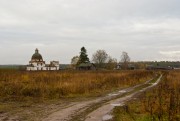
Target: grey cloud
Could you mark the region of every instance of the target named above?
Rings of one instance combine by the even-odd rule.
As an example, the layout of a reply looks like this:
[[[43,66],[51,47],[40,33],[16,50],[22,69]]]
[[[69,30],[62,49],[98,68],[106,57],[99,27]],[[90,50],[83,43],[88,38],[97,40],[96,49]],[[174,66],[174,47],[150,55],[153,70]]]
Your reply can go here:
[[[122,51],[127,51],[131,55],[133,60],[161,60],[167,56],[159,53],[161,51],[169,51],[164,49],[170,49],[170,51],[179,51],[175,45],[180,44],[180,26],[179,6],[180,2],[179,0],[52,0],[18,0],[14,1],[10,0],[5,0],[0,2],[0,40],[1,44],[0,47],[2,51],[0,53],[4,58],[0,60],[0,64],[9,63],[27,63],[29,58],[34,51],[34,48],[38,47],[45,55],[45,59],[49,60],[52,58],[59,59],[61,63],[69,63],[72,56],[79,54],[79,50],[81,46],[85,46],[87,49],[90,57],[98,49],[105,49],[110,54],[118,59]],[[8,55],[11,55],[15,58],[12,61]],[[12,55],[12,51],[16,53]],[[177,52],[177,59],[179,57]]]

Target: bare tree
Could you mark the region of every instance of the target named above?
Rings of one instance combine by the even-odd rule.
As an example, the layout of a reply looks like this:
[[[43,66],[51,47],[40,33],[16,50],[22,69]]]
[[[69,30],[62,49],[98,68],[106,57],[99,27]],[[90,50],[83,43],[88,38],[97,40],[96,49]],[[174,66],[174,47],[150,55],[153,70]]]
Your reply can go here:
[[[74,67],[76,66],[79,60],[79,56],[74,56],[71,60],[71,66]]]
[[[95,64],[101,68],[103,67],[104,63],[106,63],[108,58],[108,55],[105,50],[98,50],[93,54],[92,59],[92,61],[95,63],[97,63]]]
[[[130,57],[129,57],[127,52],[122,52],[121,58],[122,66],[123,69],[128,69],[128,65],[130,61]]]
[[[117,63],[117,59],[115,58],[113,58],[110,56],[109,55],[106,68],[111,70],[115,68],[116,68]]]

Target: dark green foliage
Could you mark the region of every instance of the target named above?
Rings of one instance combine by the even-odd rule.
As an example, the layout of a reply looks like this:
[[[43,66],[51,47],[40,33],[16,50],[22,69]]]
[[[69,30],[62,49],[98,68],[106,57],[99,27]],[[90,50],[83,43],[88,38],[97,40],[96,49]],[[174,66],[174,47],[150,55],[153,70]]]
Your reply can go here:
[[[78,65],[82,63],[89,63],[90,62],[87,54],[87,51],[84,46],[83,48],[82,46],[81,50],[78,63],[76,64]]]

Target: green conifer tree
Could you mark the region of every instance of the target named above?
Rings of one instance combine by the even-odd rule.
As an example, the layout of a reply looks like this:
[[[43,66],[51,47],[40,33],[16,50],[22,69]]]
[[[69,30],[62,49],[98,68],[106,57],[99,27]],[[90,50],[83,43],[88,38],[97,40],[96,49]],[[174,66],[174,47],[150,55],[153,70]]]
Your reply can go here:
[[[78,63],[76,64],[78,65],[82,63],[89,63],[90,62],[87,54],[87,51],[84,46],[83,48],[82,46],[81,50]]]

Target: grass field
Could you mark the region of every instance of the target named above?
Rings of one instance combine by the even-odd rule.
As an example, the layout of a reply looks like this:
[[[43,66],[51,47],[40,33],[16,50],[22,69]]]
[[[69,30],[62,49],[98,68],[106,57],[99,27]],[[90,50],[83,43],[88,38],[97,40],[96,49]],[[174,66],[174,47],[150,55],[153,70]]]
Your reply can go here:
[[[121,107],[116,107],[114,110],[113,115],[114,113],[114,117],[113,121],[180,121],[180,71],[170,71],[168,72],[164,72],[163,80],[161,82],[157,87],[152,90],[148,90],[150,91],[144,93],[139,99],[129,102],[130,103]]]
[[[6,69],[8,70],[0,70],[0,120],[9,119],[13,120],[17,119],[24,120],[35,120],[35,119],[39,120],[42,116],[47,115],[57,109],[64,105],[67,105],[73,102],[77,102],[94,99],[98,97],[102,97],[109,93],[117,90],[123,88],[128,87],[145,82],[146,81],[155,77],[155,73],[151,71],[140,70],[128,71],[54,71],[30,72],[24,71],[12,70]]]
[[[62,71],[52,72],[48,71],[40,72],[31,72],[12,70],[0,70],[0,94],[1,100],[23,100],[31,98],[48,99],[55,99],[71,97],[92,96],[98,96],[113,90],[130,86],[135,85],[153,77],[153,73],[154,72],[138,70],[140,71],[84,71],[86,72],[80,71]]]

